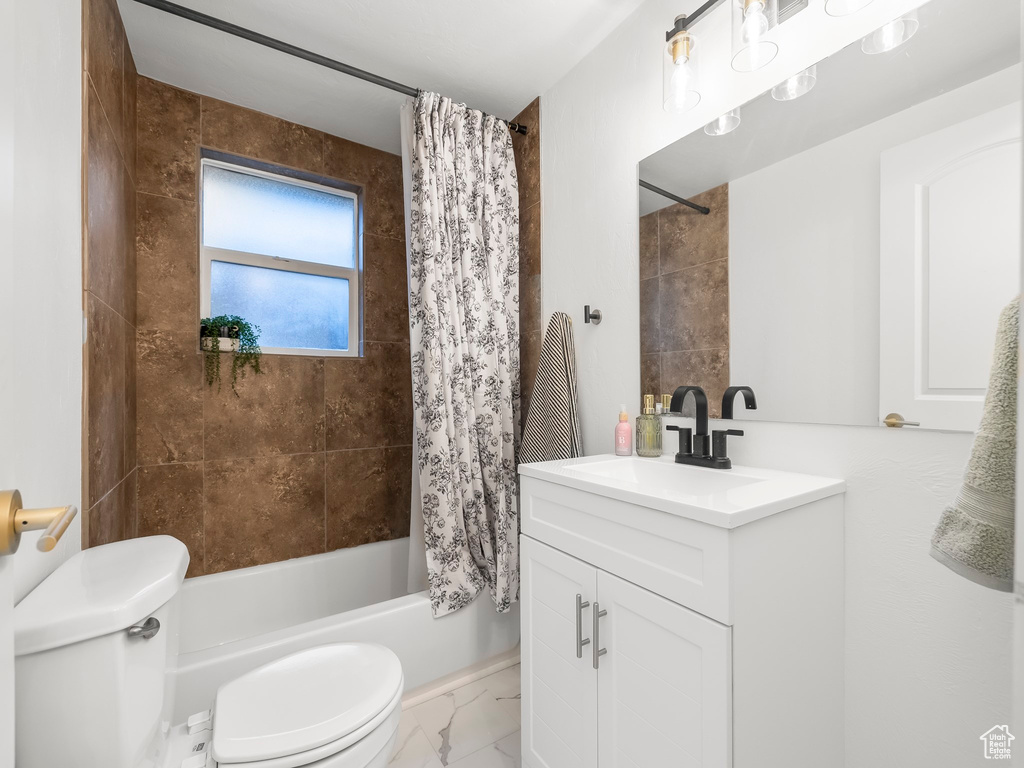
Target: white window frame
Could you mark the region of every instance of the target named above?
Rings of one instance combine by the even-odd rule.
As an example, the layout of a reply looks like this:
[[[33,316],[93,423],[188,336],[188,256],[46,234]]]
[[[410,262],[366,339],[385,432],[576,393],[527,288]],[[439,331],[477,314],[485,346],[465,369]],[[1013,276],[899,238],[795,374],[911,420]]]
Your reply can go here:
[[[266,354],[297,355],[319,357],[359,357],[362,344],[362,329],[360,321],[361,293],[361,242],[359,197],[356,193],[284,175],[205,157],[201,161],[201,172],[199,206],[200,282],[200,319],[211,316],[211,286],[212,262],[217,261],[289,272],[348,279],[349,283],[349,346],[346,350],[290,347],[268,347],[261,345],[261,351]],[[355,266],[351,268],[206,246],[204,241],[203,224],[205,216],[202,184],[205,177],[205,169],[210,166],[223,168],[230,171],[269,179],[274,181],[312,189],[352,200],[354,206],[353,225],[353,242],[355,246]]]

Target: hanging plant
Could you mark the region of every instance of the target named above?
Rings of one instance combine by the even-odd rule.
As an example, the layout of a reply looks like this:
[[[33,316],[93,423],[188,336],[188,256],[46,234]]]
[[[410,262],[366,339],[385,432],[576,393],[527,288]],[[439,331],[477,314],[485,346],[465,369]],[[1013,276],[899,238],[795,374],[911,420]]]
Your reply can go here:
[[[232,352],[231,388],[238,397],[236,385],[239,378],[244,378],[247,367],[255,374],[261,374],[261,350],[258,344],[260,328],[249,323],[239,316],[229,315],[223,315],[209,318],[203,318],[200,322],[200,336],[204,357],[206,382],[210,386],[217,384],[219,391],[220,383],[221,351]]]

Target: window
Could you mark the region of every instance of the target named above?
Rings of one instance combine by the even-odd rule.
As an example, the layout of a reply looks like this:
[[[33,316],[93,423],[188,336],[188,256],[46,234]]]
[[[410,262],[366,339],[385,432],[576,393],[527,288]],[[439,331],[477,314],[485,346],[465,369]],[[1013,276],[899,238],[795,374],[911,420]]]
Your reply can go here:
[[[238,315],[261,328],[260,345],[266,353],[358,356],[360,345],[359,330],[360,280],[358,196],[352,192],[205,157],[202,162],[201,223],[201,315]]]

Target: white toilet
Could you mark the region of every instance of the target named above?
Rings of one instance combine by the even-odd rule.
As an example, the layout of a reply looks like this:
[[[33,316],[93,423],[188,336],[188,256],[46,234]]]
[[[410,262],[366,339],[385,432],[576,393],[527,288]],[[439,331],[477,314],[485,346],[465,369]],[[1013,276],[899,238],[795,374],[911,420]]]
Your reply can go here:
[[[16,765],[20,768],[293,768],[378,768],[387,764],[397,736],[404,682],[400,662],[391,650],[374,644],[348,643],[320,646],[286,656],[249,672],[220,687],[209,711],[194,714],[187,723],[171,724],[177,645],[177,597],[189,560],[185,546],[172,537],[158,536],[120,542],[83,551],[66,561],[15,608],[16,702]]]

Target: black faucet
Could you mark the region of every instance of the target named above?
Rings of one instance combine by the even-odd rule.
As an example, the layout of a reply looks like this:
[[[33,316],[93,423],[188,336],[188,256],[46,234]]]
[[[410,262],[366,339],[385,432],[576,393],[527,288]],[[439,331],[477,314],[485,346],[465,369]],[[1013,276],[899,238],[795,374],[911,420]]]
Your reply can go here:
[[[712,432],[709,446],[708,426],[709,422],[709,412],[707,396],[701,387],[688,385],[678,387],[673,394],[670,406],[670,414],[681,414],[682,408],[686,395],[692,394],[696,405],[696,434],[688,427],[669,425],[667,429],[679,432],[679,449],[675,457],[676,463],[722,469],[730,469],[732,465],[727,455],[726,437],[731,435],[742,436],[743,430],[716,430]]]
[[[726,390],[723,396],[721,414],[721,419],[733,419],[734,401],[736,395],[743,392],[745,407],[748,410],[755,410],[757,407],[755,395],[751,387],[747,386],[730,386]]]
[[[689,394],[693,395],[696,408],[696,433],[692,435],[692,449],[690,445],[692,430],[688,428],[669,426],[670,430],[679,432],[680,442],[680,448],[675,460],[679,463],[685,463],[681,457],[707,456],[709,452],[708,436],[709,410],[708,400],[705,392],[700,386],[679,386],[673,393],[670,406],[670,413],[681,415],[685,397]]]

